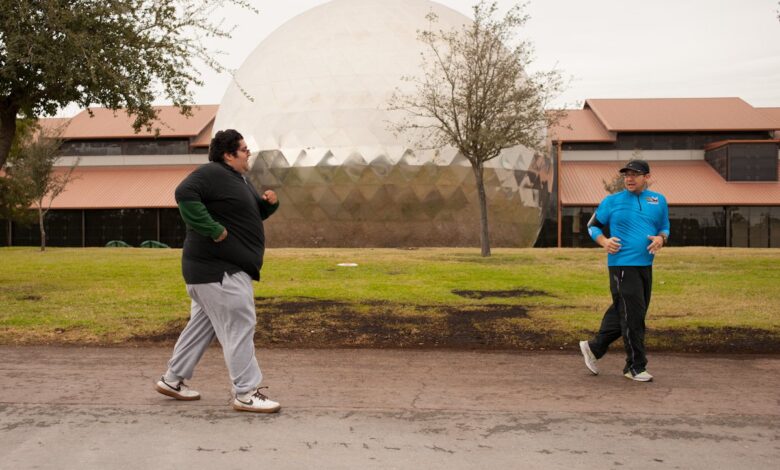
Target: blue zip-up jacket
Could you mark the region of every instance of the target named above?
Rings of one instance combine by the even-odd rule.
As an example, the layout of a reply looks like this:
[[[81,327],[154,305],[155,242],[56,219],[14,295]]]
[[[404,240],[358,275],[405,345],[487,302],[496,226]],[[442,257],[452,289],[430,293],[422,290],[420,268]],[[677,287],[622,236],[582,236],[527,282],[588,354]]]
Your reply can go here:
[[[653,264],[654,255],[650,254],[647,249],[651,241],[647,236],[655,236],[663,234],[669,237],[669,228],[668,207],[666,199],[662,194],[647,190],[638,195],[626,190],[608,196],[600,203],[588,228],[589,234],[594,241],[603,233],[601,229],[608,226],[610,235],[619,238],[622,246],[616,254],[608,254],[608,266],[649,266]]]

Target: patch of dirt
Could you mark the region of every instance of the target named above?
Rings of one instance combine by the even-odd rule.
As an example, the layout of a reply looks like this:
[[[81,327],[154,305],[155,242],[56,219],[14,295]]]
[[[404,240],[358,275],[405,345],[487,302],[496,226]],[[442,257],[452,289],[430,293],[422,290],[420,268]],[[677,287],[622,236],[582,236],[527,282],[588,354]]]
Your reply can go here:
[[[709,326],[688,329],[670,330],[648,330],[647,337],[648,347],[659,351],[680,352],[728,353],[734,354],[741,353],[780,353],[780,333],[753,328],[733,327],[714,328]]]
[[[282,299],[256,298],[257,326],[255,340],[257,344],[266,347],[325,348],[342,347],[404,348],[498,349],[533,348],[550,338],[546,335],[518,328],[505,320],[528,318],[526,307],[516,305],[489,304],[474,306],[405,305],[386,302],[370,302],[358,304],[309,298]],[[167,324],[162,330],[150,335],[136,335],[130,342],[174,342],[187,322],[187,318],[181,318]]]
[[[491,304],[455,306],[449,305],[414,305],[379,302],[356,303],[308,298],[282,299],[257,297],[256,302],[257,314],[256,345],[263,347],[300,348],[422,348],[509,350],[578,350],[577,340],[593,336],[594,331],[561,331],[529,317],[529,309],[522,305]],[[701,328],[673,330],[648,330],[646,339],[648,352],[756,353],[765,354],[780,353],[780,333],[750,328]],[[161,330],[150,335],[138,335],[129,341],[135,343],[174,343],[187,322],[187,318],[180,318],[169,323]],[[622,342],[619,338],[612,346],[617,351],[622,351]]]
[[[35,301],[39,301],[42,300],[42,296],[33,294],[28,295],[22,296],[17,298],[17,300]]]
[[[524,289],[514,289],[512,290],[494,290],[490,291],[486,290],[451,290],[452,293],[465,298],[476,299],[482,299],[487,297],[504,298],[516,298],[529,297],[544,296],[553,297],[545,291]]]
[[[358,304],[316,299],[277,300],[270,298],[257,298],[256,302],[258,315],[258,326],[255,337],[258,344],[291,347],[400,347],[427,348],[431,347],[504,349],[514,347],[519,340],[532,341],[538,339],[536,334],[518,334],[511,338],[497,325],[506,319],[527,318],[527,309],[521,306],[494,304],[475,306],[406,305],[387,302],[370,302]]]

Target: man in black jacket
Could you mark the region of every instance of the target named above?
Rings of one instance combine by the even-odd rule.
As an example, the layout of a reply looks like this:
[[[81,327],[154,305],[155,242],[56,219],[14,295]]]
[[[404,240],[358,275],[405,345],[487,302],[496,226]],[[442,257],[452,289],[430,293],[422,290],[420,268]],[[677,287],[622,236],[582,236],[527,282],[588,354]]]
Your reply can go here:
[[[278,208],[277,195],[269,189],[260,196],[247,179],[250,152],[241,134],[231,129],[217,132],[209,147],[209,163],[196,169],[176,188],[175,196],[181,214],[188,227],[182,257],[182,270],[188,294],[192,298],[190,319],[177,341],[166,372],[156,384],[155,390],[179,400],[197,400],[201,395],[184,384],[184,379],[191,379],[195,367],[214,338],[220,342],[233,386],[233,408],[240,411],[272,413],[280,410],[280,405],[260,392],[262,375],[255,356],[254,335],[256,320],[252,280],[259,281],[265,245],[263,221]]]

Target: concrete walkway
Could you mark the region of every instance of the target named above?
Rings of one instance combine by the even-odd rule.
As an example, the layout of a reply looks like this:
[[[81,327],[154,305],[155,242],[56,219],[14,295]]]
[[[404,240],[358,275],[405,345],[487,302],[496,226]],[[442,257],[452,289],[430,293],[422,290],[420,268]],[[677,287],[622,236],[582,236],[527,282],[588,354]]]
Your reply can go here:
[[[657,381],[641,385],[621,377],[621,355],[612,353],[601,361],[602,375],[592,377],[577,354],[371,350],[258,350],[270,397],[282,403],[282,412],[273,416],[233,412],[229,405],[229,384],[219,348],[209,350],[191,384],[204,395],[199,402],[178,402],[153,392],[153,384],[165,367],[170,348],[96,348],[0,347],[0,469],[270,468],[375,468],[379,469],[528,468],[550,469],[605,468],[659,469],[772,468],[780,461],[780,357],[709,357],[690,355],[650,355],[650,369]]]

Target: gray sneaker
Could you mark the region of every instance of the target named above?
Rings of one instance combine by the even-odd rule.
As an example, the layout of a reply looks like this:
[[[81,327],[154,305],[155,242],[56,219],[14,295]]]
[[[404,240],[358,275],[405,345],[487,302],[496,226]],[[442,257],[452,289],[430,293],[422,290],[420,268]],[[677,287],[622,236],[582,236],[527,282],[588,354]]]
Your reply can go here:
[[[599,372],[597,364],[597,359],[591,350],[587,341],[580,341],[579,344],[585,363],[586,367],[590,370],[593,375],[598,375]]]
[[[649,382],[653,380],[653,376],[646,371],[643,371],[637,374],[633,374],[630,370],[623,375],[627,378],[635,381],[644,382]]]
[[[261,389],[268,388],[266,387],[259,387],[255,390],[244,394],[237,395],[232,402],[232,406],[234,410],[262,413],[274,413],[280,411],[280,404],[274,401],[270,400],[267,396],[260,392]]]
[[[175,383],[170,383],[166,382],[164,377],[161,377],[155,386],[155,390],[160,393],[178,400],[187,401],[200,400],[200,393],[194,390],[192,390],[182,381]]]

